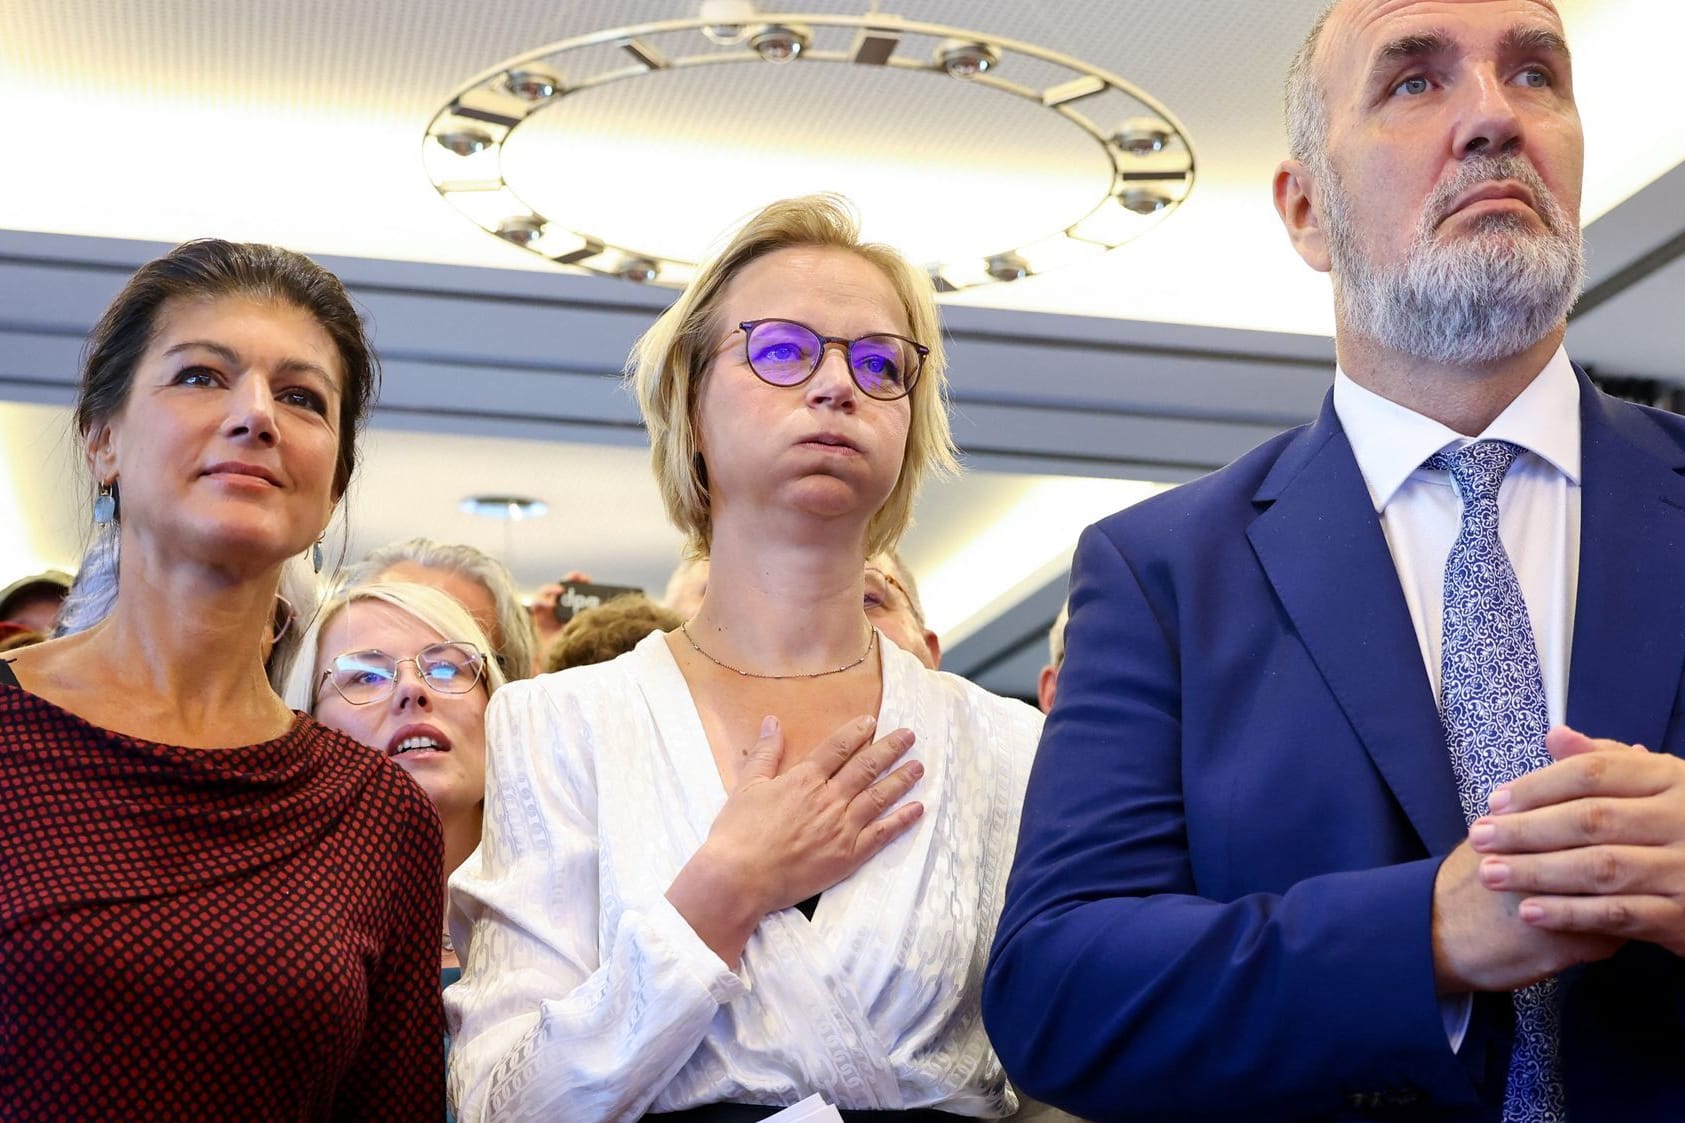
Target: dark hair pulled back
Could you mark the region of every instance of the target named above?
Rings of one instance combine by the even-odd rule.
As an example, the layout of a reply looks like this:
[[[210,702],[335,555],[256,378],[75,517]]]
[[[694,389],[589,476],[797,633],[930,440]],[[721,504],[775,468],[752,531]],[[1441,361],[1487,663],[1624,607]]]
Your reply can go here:
[[[333,341],[344,369],[339,422],[339,449],[334,480],[335,496],[343,494],[356,467],[357,439],[378,389],[379,367],[361,319],[339,278],[303,255],[271,245],[204,239],[186,242],[138,269],[95,325],[85,345],[75,412],[78,431],[85,436],[117,415],[128,399],[139,360],[157,333],[160,310],[169,300],[242,296],[261,301],[289,303],[313,317]]]

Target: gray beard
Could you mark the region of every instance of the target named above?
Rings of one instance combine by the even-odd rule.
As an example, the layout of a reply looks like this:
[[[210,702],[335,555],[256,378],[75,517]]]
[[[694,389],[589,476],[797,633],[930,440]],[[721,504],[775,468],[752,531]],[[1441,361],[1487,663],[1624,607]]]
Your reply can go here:
[[[1351,220],[1347,195],[1330,167],[1321,179],[1325,183],[1324,218],[1341,323],[1392,351],[1450,366],[1477,366],[1512,356],[1534,345],[1562,323],[1578,297],[1585,280],[1581,232],[1551,196],[1538,174],[1519,156],[1505,156],[1467,162],[1454,180],[1438,189],[1423,208],[1423,220],[1403,263],[1384,267],[1371,261]],[[1547,231],[1539,233],[1520,216],[1493,215],[1465,237],[1441,241],[1435,230],[1456,197],[1483,182],[1510,178],[1529,187]]]

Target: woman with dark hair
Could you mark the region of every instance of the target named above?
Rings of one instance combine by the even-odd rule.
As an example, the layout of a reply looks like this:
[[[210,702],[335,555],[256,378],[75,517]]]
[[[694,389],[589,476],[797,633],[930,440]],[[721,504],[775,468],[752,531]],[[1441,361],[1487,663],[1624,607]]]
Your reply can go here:
[[[288,709],[266,680],[262,657],[283,565],[318,542],[355,469],[357,439],[378,375],[360,320],[338,280],[302,256],[272,247],[207,240],[186,244],[139,269],[94,329],[87,348],[75,415],[97,491],[94,519],[117,550],[118,583],[108,615],[87,630],[14,653],[0,668],[0,1072],[0,1102],[8,1119],[416,1119],[437,1117],[443,1101],[436,963],[442,847],[439,823],[423,793],[388,760]]]

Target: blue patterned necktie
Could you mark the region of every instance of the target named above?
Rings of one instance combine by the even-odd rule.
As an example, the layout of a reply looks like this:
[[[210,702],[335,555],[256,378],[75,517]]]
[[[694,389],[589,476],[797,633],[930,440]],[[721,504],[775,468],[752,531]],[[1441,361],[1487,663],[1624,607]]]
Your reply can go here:
[[[1549,718],[1538,652],[1519,583],[1499,535],[1498,495],[1503,480],[1522,448],[1504,441],[1481,441],[1427,458],[1423,467],[1449,471],[1463,503],[1461,526],[1445,566],[1442,645],[1441,714],[1460,801],[1468,824],[1486,812],[1490,793],[1498,786],[1551,761],[1544,744]],[[1503,1123],[1564,1123],[1567,1117],[1558,1061],[1557,980],[1549,978],[1513,993],[1516,1025],[1503,1109]]]

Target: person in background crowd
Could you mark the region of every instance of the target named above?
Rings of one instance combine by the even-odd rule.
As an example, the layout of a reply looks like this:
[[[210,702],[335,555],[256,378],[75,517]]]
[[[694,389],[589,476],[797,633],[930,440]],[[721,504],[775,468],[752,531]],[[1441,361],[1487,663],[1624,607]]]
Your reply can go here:
[[[1056,695],[1058,674],[1063,664],[1065,655],[1065,632],[1069,614],[1069,604],[1068,599],[1061,607],[1049,631],[1048,637],[1050,660],[1041,670],[1038,681],[1038,702],[1041,712],[1048,714],[1052,710]]]
[[[300,659],[288,687],[288,703],[395,761],[426,792],[443,825],[443,874],[447,879],[479,844],[485,792],[485,710],[489,699],[506,681],[479,626],[456,599],[429,586],[378,582],[345,588],[329,599],[301,643]],[[459,975],[459,963],[440,914],[441,965],[446,985]]]
[[[868,619],[898,646],[912,654],[929,669],[939,669],[940,645],[937,635],[925,626],[922,607],[912,575],[896,551],[888,550],[868,559],[865,564],[863,602]],[[690,619],[699,610],[707,587],[709,570],[708,558],[686,560],[670,575],[663,603],[684,619]]]
[[[684,620],[691,619],[700,608],[707,585],[709,569],[708,558],[687,558],[677,566],[670,576],[660,603],[675,612]]]
[[[0,652],[8,651],[42,642],[47,639],[47,635],[10,622],[0,623]]]
[[[926,627],[922,606],[913,576],[897,552],[887,549],[868,559],[865,568],[865,607],[868,618],[898,646],[912,654],[929,669],[939,669],[941,654],[939,638],[934,631]]]
[[[1340,0],[1312,30],[1287,80],[1291,149],[1274,182],[1277,207],[1295,250],[1334,280],[1338,369],[1320,415],[1215,473],[1106,519],[1084,533],[1073,562],[1066,662],[1037,759],[985,1006],[991,1032],[1015,1077],[1048,1100],[1115,1119],[1676,1120],[1685,1094],[1685,604],[1685,418],[1603,396],[1565,354],[1566,316],[1584,280],[1579,214],[1585,146],[1563,23],[1547,0]]]
[[[598,606],[581,611],[569,620],[546,648],[543,659],[543,669],[546,673],[608,661],[630,650],[653,631],[667,632],[680,627],[684,620],[677,613],[638,594],[628,594],[613,598]]]
[[[359,318],[337,279],[304,257],[272,247],[208,240],[186,243],[138,270],[92,330],[74,412],[98,493],[93,512],[119,549],[120,578],[109,615],[89,629],[12,653],[0,666],[0,957],[0,1104],[15,1119],[415,1120],[435,1115],[444,1091],[437,1054],[442,1026],[435,965],[441,844],[438,819],[422,794],[389,760],[289,709],[269,686],[260,657],[283,563],[318,542],[355,469],[358,431],[374,392],[377,370]]]
[[[45,634],[52,632],[60,608],[72,584],[71,576],[59,570],[48,570],[16,580],[0,592],[0,623],[13,623],[29,631]]]
[[[887,247],[864,244],[841,201],[821,195],[773,204],[750,221],[635,347],[634,378],[664,500],[692,555],[712,558],[701,607],[677,632],[651,634],[622,659],[545,676],[502,691],[488,715],[488,801],[480,855],[452,879],[453,931],[469,943],[463,980],[446,995],[454,1028],[452,1095],[464,1121],[511,1117],[628,1120],[656,1111],[691,1121],[759,1119],[814,1092],[839,1105],[926,1120],[1007,1115],[1016,1104],[978,1018],[978,988],[1041,715],[925,666],[880,636],[864,613],[864,558],[894,546],[923,477],[955,466],[944,404],[941,337],[929,278]]]
[[[340,586],[365,585],[376,581],[416,583],[433,586],[456,598],[470,613],[493,644],[493,651],[507,681],[527,679],[536,671],[538,643],[533,621],[524,607],[512,576],[501,561],[469,545],[441,543],[422,536],[375,549],[341,577]]]
[[[585,573],[575,570],[568,573],[558,582],[551,582],[541,585],[528,603],[528,613],[536,634],[535,649],[537,653],[534,673],[545,673],[545,653],[565,625],[567,620],[558,615],[557,604],[569,584],[591,582],[591,578]]]

